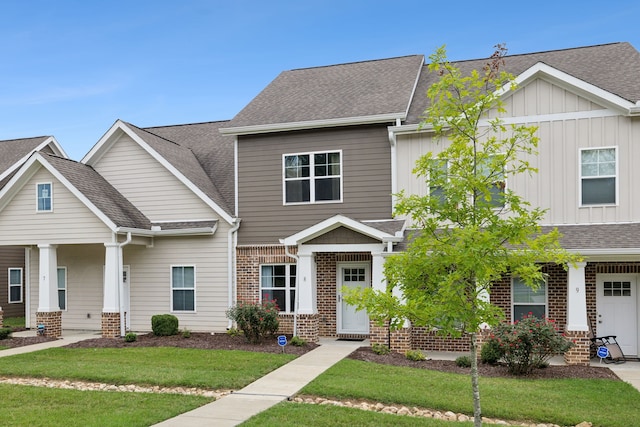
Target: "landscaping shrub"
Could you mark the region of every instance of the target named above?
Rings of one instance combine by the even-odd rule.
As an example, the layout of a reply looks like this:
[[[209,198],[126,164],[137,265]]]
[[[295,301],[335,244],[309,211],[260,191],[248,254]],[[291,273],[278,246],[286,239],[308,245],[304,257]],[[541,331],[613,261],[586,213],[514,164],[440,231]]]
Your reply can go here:
[[[4,328],[0,328],[0,340],[10,338],[12,332],[11,328],[5,327]]]
[[[166,336],[177,335],[179,331],[178,322],[178,318],[175,316],[170,314],[152,315],[152,330],[155,336]]]
[[[128,332],[124,337],[124,341],[127,342],[133,342],[137,341],[137,334],[132,332]]]
[[[390,353],[390,351],[389,347],[383,344],[377,343],[375,343],[371,345],[372,351],[376,354],[381,355],[385,355]]]
[[[417,350],[410,350],[405,353],[405,357],[410,360],[415,361],[422,361],[426,360],[426,357],[421,351]]]
[[[485,364],[496,365],[502,357],[503,355],[501,347],[497,339],[495,338],[491,338],[483,344],[481,351],[481,362]]]
[[[290,344],[298,347],[302,347],[307,345],[307,342],[303,339],[298,336],[293,336],[290,341]]]
[[[227,310],[226,314],[228,318],[236,322],[240,330],[242,330],[246,338],[249,342],[256,343],[261,342],[267,335],[275,335],[279,327],[278,315],[279,311],[278,307],[275,301],[270,300],[259,303],[251,303],[241,302]]]
[[[456,365],[460,367],[469,368],[471,367],[471,360],[470,356],[465,355],[463,356],[459,356],[455,361]]]
[[[234,337],[242,335],[242,331],[234,327],[230,328],[226,331],[227,335]]]
[[[496,340],[498,347],[502,353],[502,358],[507,365],[510,373],[517,375],[524,375],[530,373],[533,369],[546,366],[550,358],[557,354],[562,354],[572,347],[573,343],[558,332],[553,321],[534,317],[530,314],[522,319],[511,324],[500,324],[494,328],[491,338]]]
[[[185,338],[190,338],[191,336],[191,332],[190,330],[185,328],[182,332],[182,337]]]

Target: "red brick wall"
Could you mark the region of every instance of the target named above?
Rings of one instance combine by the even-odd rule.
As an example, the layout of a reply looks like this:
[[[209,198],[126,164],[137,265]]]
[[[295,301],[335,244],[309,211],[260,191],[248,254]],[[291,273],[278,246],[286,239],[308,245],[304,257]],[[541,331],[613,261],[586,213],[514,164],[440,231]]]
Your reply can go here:
[[[43,324],[45,327],[44,336],[48,337],[59,338],[62,334],[62,311],[55,311],[53,312],[36,312],[36,324],[38,325]]]
[[[120,312],[111,313],[107,313],[103,312],[101,319],[101,325],[102,337],[107,338],[115,338],[121,336],[120,331]]]

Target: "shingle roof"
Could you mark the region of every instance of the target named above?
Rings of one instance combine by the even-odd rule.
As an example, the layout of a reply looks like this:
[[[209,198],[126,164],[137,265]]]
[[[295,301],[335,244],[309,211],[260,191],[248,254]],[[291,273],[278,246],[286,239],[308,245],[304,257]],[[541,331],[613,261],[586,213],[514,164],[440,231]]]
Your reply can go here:
[[[90,166],[72,160],[41,152],[40,154],[98,209],[102,212],[118,227],[127,227],[141,229],[150,229],[150,220]]]
[[[27,155],[41,144],[51,136],[40,136],[31,138],[17,139],[0,141],[0,175],[12,166],[18,161]]]
[[[127,122],[127,125],[141,138],[199,189],[224,210],[228,214],[232,215],[233,211],[232,207],[218,189],[204,169],[195,154],[186,143],[187,136],[183,142],[180,138],[175,142],[159,135],[166,133],[166,128],[155,128],[145,129],[139,128]],[[183,137],[189,133],[184,127]],[[233,175],[229,175],[227,179],[232,179]],[[193,142],[198,138],[192,137]],[[179,129],[177,133],[181,133]],[[193,145],[197,145],[195,141]],[[229,185],[233,185],[232,181]]]
[[[227,125],[228,121],[213,122],[157,127],[144,128],[143,130],[179,144],[190,149],[224,201],[219,205],[231,215],[234,211],[235,206],[234,185],[234,138],[220,134],[219,129]]]
[[[558,230],[562,235],[560,242],[563,248],[568,249],[578,250],[621,249],[640,249],[640,223],[620,223],[618,224],[599,224],[573,225],[557,226]],[[550,231],[552,227],[545,226],[541,229],[545,233]]]
[[[630,44],[626,42],[617,43],[517,55],[509,55],[505,57],[505,70],[517,76],[539,62],[543,63],[634,103],[640,99],[640,53]],[[420,77],[407,119],[405,124],[417,124],[429,104],[425,93],[429,87],[438,77],[435,73],[430,73],[425,65]],[[474,69],[480,69],[487,63],[488,59],[476,59],[478,60],[460,61],[454,62],[465,74]]]
[[[274,80],[228,123],[228,128],[274,124],[278,124],[372,116],[387,114],[406,114],[419,70],[424,61],[422,54],[403,57],[284,71]]]

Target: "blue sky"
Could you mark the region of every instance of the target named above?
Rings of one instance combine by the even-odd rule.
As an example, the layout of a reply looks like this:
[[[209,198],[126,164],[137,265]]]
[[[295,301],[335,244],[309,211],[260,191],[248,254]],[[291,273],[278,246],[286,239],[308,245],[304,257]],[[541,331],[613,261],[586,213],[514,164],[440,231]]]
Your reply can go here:
[[[628,41],[640,50],[640,1],[604,1],[471,2],[390,1],[366,0],[298,0],[284,1],[214,0],[42,1],[5,0],[0,5],[0,140],[53,134],[70,157],[79,161],[118,118],[142,127],[230,119],[283,70],[414,54],[429,54],[445,43],[451,60],[487,57],[496,43],[506,43],[510,54],[524,53],[622,41]]]

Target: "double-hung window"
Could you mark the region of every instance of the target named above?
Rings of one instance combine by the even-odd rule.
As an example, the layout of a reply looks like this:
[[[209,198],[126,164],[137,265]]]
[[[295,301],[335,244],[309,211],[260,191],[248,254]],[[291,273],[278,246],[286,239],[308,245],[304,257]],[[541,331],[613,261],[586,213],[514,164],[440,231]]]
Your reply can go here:
[[[8,303],[22,303],[23,299],[23,268],[8,268]]]
[[[517,321],[530,314],[541,319],[547,316],[547,287],[544,281],[540,283],[535,291],[517,276],[512,279],[512,299],[513,321]]]
[[[261,286],[261,295],[262,301],[270,300],[276,302],[280,312],[285,313],[292,313],[295,311],[296,281],[296,264],[281,264],[279,265],[262,265],[260,270],[261,274],[260,280]]]
[[[172,311],[195,311],[195,266],[172,266],[171,271],[172,305]]]
[[[495,208],[501,208],[505,206],[504,196],[506,187],[506,180],[504,170],[499,170],[496,166],[497,162],[504,160],[498,156],[500,155],[490,155],[487,159],[485,164],[480,163],[479,168],[480,174],[490,180],[489,185],[490,205]],[[484,198],[484,195],[479,196]]]
[[[447,180],[448,164],[447,160],[441,159],[432,159],[429,168],[429,193],[430,197],[438,199],[441,205],[446,202],[446,196],[443,184]]]
[[[340,150],[331,152],[321,152],[298,154],[288,154],[283,156],[284,192],[284,204],[327,202],[342,201],[342,155]]]
[[[580,154],[581,168],[581,205],[603,205],[616,203],[616,193],[617,157],[616,148],[599,148],[597,149],[582,149]]]
[[[36,183],[37,208],[37,212],[52,212],[52,183]]]
[[[66,267],[58,267],[57,269],[58,303],[60,310],[67,310],[67,271]]]

